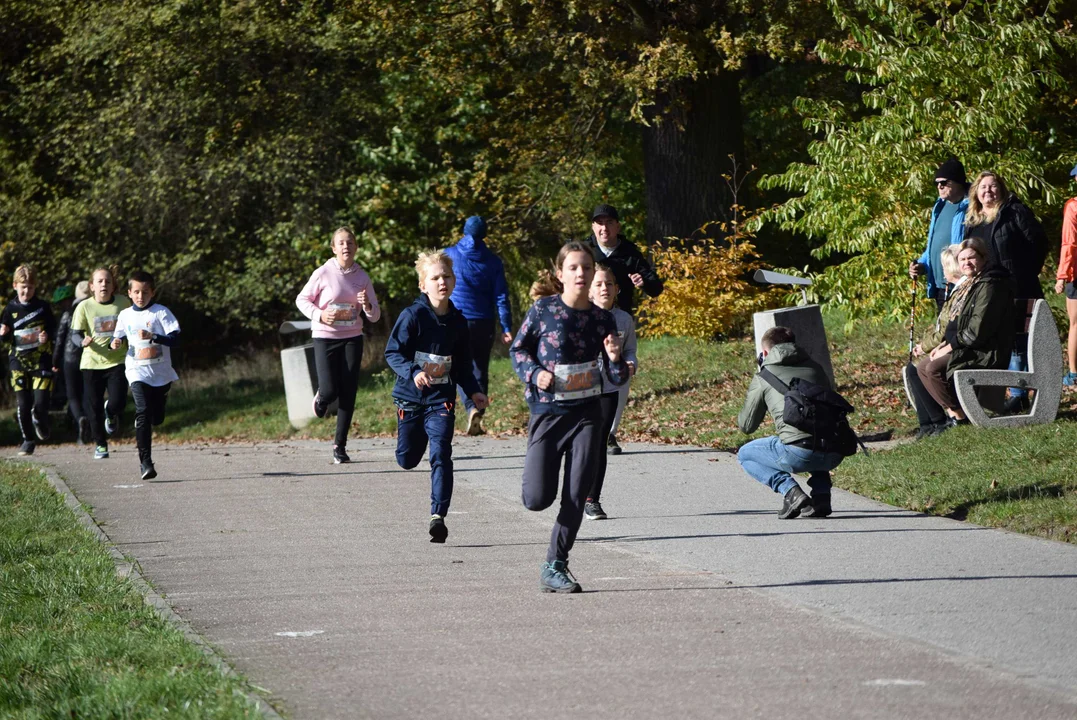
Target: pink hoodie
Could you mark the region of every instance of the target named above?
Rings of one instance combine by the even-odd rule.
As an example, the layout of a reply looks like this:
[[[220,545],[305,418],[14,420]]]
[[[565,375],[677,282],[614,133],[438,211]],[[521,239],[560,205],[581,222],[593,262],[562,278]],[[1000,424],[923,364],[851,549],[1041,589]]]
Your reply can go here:
[[[355,263],[346,273],[334,257],[314,271],[307,283],[296,298],[296,305],[303,314],[312,320],[312,333],[314,338],[333,339],[343,339],[362,335],[363,325],[359,313],[362,309],[357,302],[358,291],[366,290],[368,303],[373,307],[367,318],[372,322],[377,322],[380,317],[380,309],[371,280],[365,271]],[[338,320],[331,325],[321,323],[321,311],[335,305],[338,310],[351,310],[351,320]]]

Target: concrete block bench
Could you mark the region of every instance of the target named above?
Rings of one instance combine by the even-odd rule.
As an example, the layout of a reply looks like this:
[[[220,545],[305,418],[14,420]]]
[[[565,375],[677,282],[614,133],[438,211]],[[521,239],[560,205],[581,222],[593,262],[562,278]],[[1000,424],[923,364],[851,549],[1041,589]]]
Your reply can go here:
[[[1036,301],[1030,323],[1028,346],[1028,371],[976,369],[956,371],[954,378],[958,399],[971,424],[986,427],[1013,427],[1053,422],[1057,414],[1061,396],[1061,381],[1063,370],[1063,356],[1057,327],[1047,302],[1041,299]],[[1029,413],[998,417],[988,417],[982,396],[993,391],[997,394],[1009,387],[1016,387],[1036,391]]]

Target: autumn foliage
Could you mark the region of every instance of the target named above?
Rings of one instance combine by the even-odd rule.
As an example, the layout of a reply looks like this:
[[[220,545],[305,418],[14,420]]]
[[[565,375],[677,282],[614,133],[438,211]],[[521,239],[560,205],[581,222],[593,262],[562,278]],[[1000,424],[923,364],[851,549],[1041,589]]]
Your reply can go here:
[[[669,335],[705,339],[711,339],[743,331],[749,325],[752,313],[779,305],[781,300],[780,293],[753,285],[749,280],[752,271],[762,266],[749,237],[733,237],[723,240],[710,239],[691,241],[675,240],[666,245],[649,248],[656,270],[665,282],[665,289],[659,297],[645,299],[640,305],[639,320],[639,333],[643,338]]]

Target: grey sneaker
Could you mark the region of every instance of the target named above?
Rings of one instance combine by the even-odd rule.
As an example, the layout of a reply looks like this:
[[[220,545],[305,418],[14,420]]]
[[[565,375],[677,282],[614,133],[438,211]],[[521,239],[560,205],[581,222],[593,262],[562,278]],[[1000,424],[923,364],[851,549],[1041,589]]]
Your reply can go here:
[[[430,542],[435,543],[444,543],[448,535],[448,530],[443,518],[437,514],[432,514],[429,524],[429,528]]]
[[[584,515],[587,520],[603,520],[608,518],[599,501],[589,501],[585,503],[585,511]]]
[[[569,571],[567,561],[558,560],[551,563],[543,563],[540,579],[540,587],[542,592],[563,593],[581,593],[583,589]]]
[[[118,430],[119,420],[118,416],[113,415],[111,416],[106,416],[104,423],[104,427],[107,434],[111,436]]]
[[[34,442],[29,440],[25,440],[21,445],[18,452],[18,456],[26,456],[33,455],[36,447]]]

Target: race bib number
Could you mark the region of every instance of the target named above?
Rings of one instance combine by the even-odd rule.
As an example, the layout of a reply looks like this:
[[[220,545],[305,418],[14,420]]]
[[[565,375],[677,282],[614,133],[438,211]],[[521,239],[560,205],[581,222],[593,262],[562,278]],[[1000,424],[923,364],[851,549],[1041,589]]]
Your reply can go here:
[[[596,360],[588,363],[572,364],[559,364],[554,367],[554,395],[556,401],[581,399],[601,394],[602,389],[600,365]]]
[[[423,352],[416,352],[415,357],[415,362],[421,366],[423,370],[431,380],[431,383],[436,385],[447,384],[451,382],[450,372],[452,367],[452,357],[425,353]]]
[[[24,352],[38,347],[42,344],[41,339],[42,328],[24,328],[14,330],[14,341],[16,352]]]
[[[93,323],[93,336],[99,336],[106,335],[111,337],[117,325],[117,315],[111,315],[107,316],[99,316],[94,318]]]
[[[132,337],[128,337],[134,366],[149,366],[160,362],[163,358],[163,349],[161,345],[154,344],[149,340],[145,340]]]
[[[332,326],[348,327],[353,326],[357,323],[358,315],[356,305],[348,303],[332,303],[329,307],[337,312]]]

